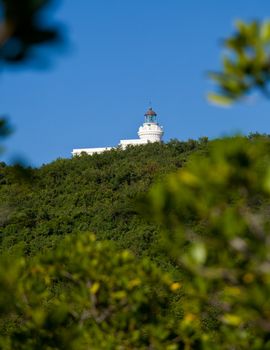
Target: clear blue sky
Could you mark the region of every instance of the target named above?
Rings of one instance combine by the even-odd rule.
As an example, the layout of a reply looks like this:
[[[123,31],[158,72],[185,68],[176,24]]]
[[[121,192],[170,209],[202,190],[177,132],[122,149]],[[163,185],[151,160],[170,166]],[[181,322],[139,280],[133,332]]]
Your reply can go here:
[[[51,64],[46,70],[31,66],[21,69],[6,69],[0,73],[1,114],[8,114],[16,129],[14,134],[5,144],[7,148],[5,161],[19,155],[24,157],[33,165],[37,166],[60,157],[70,157],[70,153],[73,148],[117,145],[121,138],[137,138],[137,130],[142,121],[150,99],[159,116],[159,121],[165,128],[165,141],[175,137],[182,140],[204,136],[212,138],[235,132],[247,133],[256,131],[270,133],[270,102],[258,97],[254,103],[243,104],[227,109],[218,108],[207,103],[205,96],[211,85],[206,76],[206,71],[219,68],[221,51],[220,40],[233,33],[233,23],[235,19],[265,19],[270,17],[270,0],[243,0],[227,1],[207,0],[203,1],[193,0],[67,0],[61,2],[54,13],[54,19],[63,23],[69,43],[64,50],[44,50],[45,56],[50,58]]]

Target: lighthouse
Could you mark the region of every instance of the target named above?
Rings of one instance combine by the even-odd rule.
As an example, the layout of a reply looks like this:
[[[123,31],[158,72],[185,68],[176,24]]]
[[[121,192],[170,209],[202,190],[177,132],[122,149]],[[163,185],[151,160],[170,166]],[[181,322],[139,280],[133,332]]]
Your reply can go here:
[[[163,133],[164,135],[163,129],[157,122],[157,115],[155,111],[151,108],[149,108],[149,109],[145,114],[145,121],[143,125],[139,128],[138,135],[139,136],[141,140],[145,140],[148,142],[160,142],[162,139]]]
[[[139,139],[134,139],[120,140],[119,147],[125,149],[129,146],[141,145],[149,143],[160,142],[162,141],[162,137],[164,133],[163,127],[158,124],[157,119],[157,115],[155,111],[150,107],[147,111],[144,116],[144,121],[143,125],[139,127],[138,133]],[[102,153],[109,150],[113,149],[115,147],[105,147],[103,148],[89,148],[73,149],[72,154],[73,156],[80,155],[84,153],[91,155],[98,153]]]
[[[134,145],[139,145],[156,142],[161,142],[163,134],[164,134],[163,129],[157,122],[157,115],[155,111],[150,107],[144,116],[145,118],[143,125],[139,127],[139,129],[138,133],[139,139],[135,139],[123,140],[120,141],[119,145],[124,149],[129,146]]]

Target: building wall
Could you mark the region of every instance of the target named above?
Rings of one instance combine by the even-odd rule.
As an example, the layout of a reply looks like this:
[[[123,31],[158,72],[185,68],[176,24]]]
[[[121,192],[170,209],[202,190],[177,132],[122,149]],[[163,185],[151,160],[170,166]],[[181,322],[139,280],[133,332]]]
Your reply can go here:
[[[106,147],[102,148],[91,148],[77,149],[73,149],[72,154],[74,156],[78,156],[82,154],[83,153],[85,153],[89,155],[98,154],[103,153],[103,152],[111,150],[114,147]]]
[[[121,140],[119,144],[122,148],[122,149],[126,149],[128,146],[141,145],[154,142],[160,142],[162,138],[163,134],[163,129],[158,123],[154,122],[146,122],[140,127],[138,132],[139,138],[140,139]],[[82,154],[83,153],[90,155],[103,153],[104,152],[113,149],[113,147],[106,147],[102,148],[91,148],[77,149],[73,149],[72,154],[73,156],[77,156]]]
[[[134,140],[130,139],[132,140],[121,140],[119,144],[124,150],[127,146],[138,145],[145,144],[149,141],[145,140],[139,139],[132,139]]]

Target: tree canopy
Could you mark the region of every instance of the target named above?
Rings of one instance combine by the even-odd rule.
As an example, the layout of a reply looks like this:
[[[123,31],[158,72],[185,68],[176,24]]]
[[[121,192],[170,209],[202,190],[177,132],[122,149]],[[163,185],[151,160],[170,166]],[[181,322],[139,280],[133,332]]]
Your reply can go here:
[[[2,336],[0,345],[5,349],[104,349],[248,349],[270,349],[269,336],[269,201],[270,197],[269,174],[269,137],[255,134],[248,138],[237,137],[209,142],[205,139],[185,143],[174,140],[167,144],[151,144],[139,147],[131,147],[125,151],[115,150],[94,156],[84,156],[68,160],[58,160],[39,169],[30,169],[31,181],[22,180],[13,167],[1,166],[1,213],[7,212],[1,218],[1,239],[3,256],[0,274],[1,284],[0,303],[2,314],[0,324]],[[95,231],[95,236],[88,231]]]

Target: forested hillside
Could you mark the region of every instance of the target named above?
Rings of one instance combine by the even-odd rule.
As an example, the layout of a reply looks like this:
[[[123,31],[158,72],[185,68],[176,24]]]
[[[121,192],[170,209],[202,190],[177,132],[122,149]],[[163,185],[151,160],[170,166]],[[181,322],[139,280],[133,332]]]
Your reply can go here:
[[[269,330],[270,257],[269,253],[270,201],[270,144],[268,136],[252,135],[209,141],[205,138],[198,141],[179,142],[175,140],[168,143],[131,147],[124,151],[117,149],[98,155],[59,160],[38,169],[24,169],[1,165],[0,210],[1,215],[0,304],[0,348],[6,350],[67,350],[130,350],[207,350],[270,349]]]
[[[145,254],[150,255],[158,228],[152,223],[144,219],[137,204],[137,198],[146,193],[154,180],[159,180],[167,174],[183,166],[192,152],[207,149],[207,138],[196,141],[181,142],[174,140],[166,144],[149,144],[145,146],[130,147],[125,151],[118,149],[110,151],[100,155],[76,157],[72,159],[59,159],[38,169],[28,169],[25,177],[20,176],[17,167],[9,167],[2,164],[0,170],[1,246],[2,252],[22,246],[26,255],[33,255],[47,248],[54,246],[58,240],[73,232],[92,232],[96,234],[98,239],[108,239],[117,241],[122,248],[129,248],[139,255]]]

